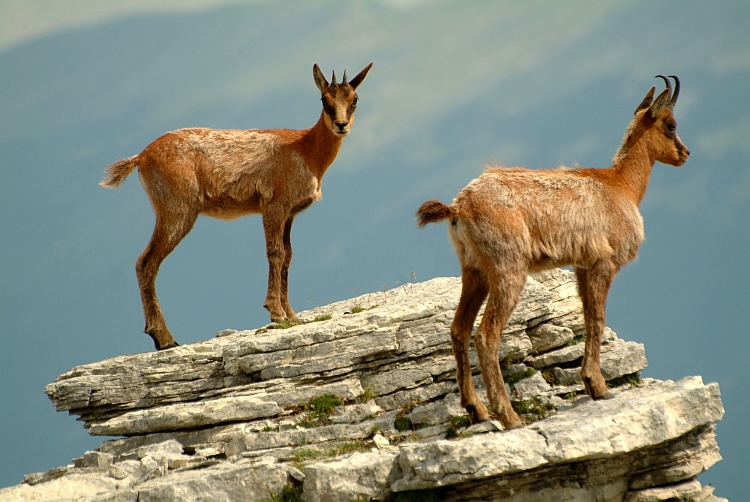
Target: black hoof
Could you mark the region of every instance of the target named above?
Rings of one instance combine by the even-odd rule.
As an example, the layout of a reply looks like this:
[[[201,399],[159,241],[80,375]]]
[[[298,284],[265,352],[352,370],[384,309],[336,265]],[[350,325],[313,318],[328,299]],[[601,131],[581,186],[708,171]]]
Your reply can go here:
[[[466,405],[466,410],[469,416],[471,423],[474,424],[479,423],[484,421],[485,420],[481,420],[479,416],[475,406],[473,405]]]
[[[157,351],[165,350],[177,347],[180,345],[175,341],[162,347],[156,347]]]

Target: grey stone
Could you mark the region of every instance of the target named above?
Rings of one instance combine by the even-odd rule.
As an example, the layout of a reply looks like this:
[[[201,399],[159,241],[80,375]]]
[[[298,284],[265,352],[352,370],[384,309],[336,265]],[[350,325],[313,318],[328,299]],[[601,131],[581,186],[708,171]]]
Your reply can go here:
[[[82,463],[82,467],[96,468],[100,469],[104,469],[108,470],[110,465],[114,462],[114,455],[106,453],[102,453],[98,451],[89,451],[84,454]]]
[[[169,476],[150,480],[137,486],[139,502],[161,502],[168,501],[223,502],[233,500],[260,500],[268,498],[270,494],[279,494],[289,478],[286,466],[268,462],[253,462],[245,459],[234,462],[224,462],[203,469],[176,472]]]
[[[189,429],[207,425],[266,417],[277,415],[283,411],[275,402],[262,401],[256,397],[241,396],[214,400],[191,403],[180,403],[126,413],[105,422],[92,424],[89,431],[93,435],[128,435],[141,434],[149,432]]]
[[[309,386],[308,391],[295,394],[301,382],[288,380],[302,377],[309,382],[360,371],[364,380],[372,384],[374,393],[382,396],[425,386],[456,370],[451,357],[431,358],[428,366],[413,363],[419,358],[450,349],[448,331],[460,288],[460,278],[440,278],[386,293],[381,305],[366,313],[344,316],[351,299],[324,307],[334,316],[329,322],[304,324],[284,330],[269,330],[265,332],[224,330],[218,338],[168,351],[120,357],[75,368],[57,378],[46,390],[58,409],[81,415],[93,434],[140,434],[265,417],[306,400],[322,389],[319,384]],[[531,342],[525,332],[526,324],[538,325],[545,318],[560,321],[581,306],[570,303],[565,284],[574,282],[572,274],[562,271],[540,283],[531,278],[513,315],[500,351],[500,358],[511,360],[523,358],[531,349]],[[238,399],[228,407],[235,413],[207,409],[233,397]],[[369,372],[373,360],[386,371]],[[158,421],[149,411],[155,408],[164,419]],[[363,392],[357,383],[349,386],[351,392]],[[300,313],[301,318],[308,318],[316,312]],[[281,410],[272,407],[275,402]]]
[[[87,501],[102,493],[115,492],[118,481],[108,476],[104,476],[101,472],[89,471],[70,472],[66,471],[62,476],[48,479],[40,484],[32,485],[25,483],[10,487],[0,489],[0,500],[4,502],[47,501]]]
[[[109,466],[109,474],[113,479],[121,480],[126,478],[134,474],[140,465],[140,461],[126,460]]]
[[[645,349],[643,344],[632,342],[618,342],[607,345],[603,345],[601,359],[601,372],[606,381],[625,375],[631,374],[646,368],[648,364],[645,355]]]
[[[378,449],[381,449],[390,445],[390,442],[384,437],[380,434],[378,433],[373,436],[372,440],[375,445]]]
[[[332,422],[338,424],[354,423],[363,421],[369,417],[373,417],[384,410],[372,400],[362,404],[356,404],[339,408],[336,409],[331,419]]]
[[[410,417],[413,424],[434,424],[447,422],[451,416],[459,416],[466,415],[466,411],[460,406],[460,399],[458,394],[450,393],[442,400],[432,403],[415,407],[411,412]]]
[[[238,334],[240,332],[239,331],[232,329],[227,329],[219,331],[214,335],[217,337],[224,337]]]
[[[422,440],[429,438],[433,438],[437,436],[445,437],[445,434],[448,430],[448,424],[440,424],[432,426],[421,428],[415,431],[414,435],[418,438]]]
[[[628,493],[624,502],[661,502],[673,500],[684,500],[693,499],[702,494],[702,485],[696,480],[693,480],[669,486],[650,488]]]
[[[522,399],[529,399],[532,397],[541,395],[552,389],[550,386],[545,380],[540,372],[535,372],[533,375],[516,383],[514,387]]]
[[[514,429],[498,434],[471,437],[459,442],[442,441],[426,445],[402,445],[399,461],[402,477],[393,483],[394,491],[434,488],[546,465],[598,457],[630,451],[678,437],[697,426],[719,420],[724,413],[715,383],[704,386],[699,378],[687,378],[679,382],[634,389],[618,394],[614,399],[583,404],[570,411],[564,412],[524,428]],[[672,420],[679,415],[680,421]]]
[[[505,429],[500,422],[496,420],[489,420],[487,421],[481,422],[468,426],[464,432],[468,434],[479,434],[487,432],[492,432],[501,431]]]
[[[312,464],[304,468],[305,478],[302,499],[307,502],[318,502],[322,500],[329,502],[348,502],[362,498],[366,500],[381,498],[388,488],[390,475],[396,463],[397,453],[389,451],[382,451],[375,453],[355,453],[350,456],[331,462]]]
[[[278,493],[287,482],[302,483],[307,500],[345,500],[383,498],[392,490],[420,489],[437,490],[444,501],[501,499],[510,502],[534,500],[623,500],[627,494],[688,482],[720,459],[712,425],[723,413],[717,387],[693,378],[674,383],[645,379],[639,388],[618,387],[613,400],[592,402],[588,396],[566,396],[583,390],[581,385],[561,385],[564,379],[577,380],[583,346],[560,346],[584,332],[583,317],[573,274],[560,269],[532,275],[506,329],[499,353],[505,377],[527,371],[527,364],[557,372],[559,385],[550,387],[538,372],[514,386],[522,398],[538,395],[559,405],[557,415],[507,432],[497,421],[473,424],[452,440],[445,439],[451,417],[467,415],[460,404],[449,330],[460,292],[461,278],[440,278],[299,313],[300,319],[311,320],[324,311],[333,319],[280,329],[219,332],[212,340],[160,352],[125,356],[73,368],[45,389],[57,408],[79,416],[93,434],[122,434],[130,437],[105,440],[97,451],[86,453],[71,465],[28,476],[23,486],[0,491],[0,499],[6,496],[46,500],[71,500],[75,482],[82,486],[79,502],[134,502],[138,500],[261,500]],[[608,380],[646,367],[643,345],[621,341],[606,327],[602,349],[602,372]],[[304,413],[298,406],[328,392],[348,401],[313,429],[298,426]],[[303,450],[319,451],[325,460],[305,463],[303,473],[289,464]],[[373,446],[372,451],[330,459],[330,452],[352,440],[357,448]],[[474,348],[468,353],[479,398],[487,404]],[[409,417],[419,430],[400,434],[394,424],[397,413]],[[355,314],[345,314],[357,302],[373,309]],[[710,491],[702,488],[695,501],[716,499]],[[365,395],[373,398],[365,404],[357,403]]]
[[[584,356],[584,343],[579,343],[574,345],[564,347],[527,360],[527,364],[536,369],[540,369],[546,367],[577,360]]]
[[[306,477],[304,473],[295,467],[291,466],[288,467],[288,472],[290,476],[298,481],[303,482],[305,482],[304,481]]]
[[[543,323],[528,331],[528,335],[532,345],[532,351],[536,354],[564,345],[575,337],[573,330],[567,327],[558,326],[548,323]]]
[[[181,444],[173,438],[165,441],[144,446],[137,448],[136,453],[139,459],[140,459],[146,456],[151,456],[156,458],[165,456],[166,455],[181,455],[183,452],[183,448]]]
[[[605,380],[611,380],[618,377],[634,373],[647,367],[644,345],[633,342],[627,342],[619,341],[606,345],[602,346],[600,365],[602,374]],[[570,383],[581,383],[580,368],[565,368],[553,367],[552,370],[557,385],[564,385]],[[570,348],[576,347],[583,344],[579,344]]]

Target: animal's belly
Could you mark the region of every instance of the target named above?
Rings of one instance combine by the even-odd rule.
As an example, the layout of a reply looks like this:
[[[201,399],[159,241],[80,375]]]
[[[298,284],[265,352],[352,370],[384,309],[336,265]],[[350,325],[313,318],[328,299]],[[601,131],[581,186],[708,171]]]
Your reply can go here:
[[[259,201],[253,198],[248,200],[239,201],[229,198],[220,199],[208,201],[202,213],[208,216],[225,220],[229,220],[248,215],[261,212]]]

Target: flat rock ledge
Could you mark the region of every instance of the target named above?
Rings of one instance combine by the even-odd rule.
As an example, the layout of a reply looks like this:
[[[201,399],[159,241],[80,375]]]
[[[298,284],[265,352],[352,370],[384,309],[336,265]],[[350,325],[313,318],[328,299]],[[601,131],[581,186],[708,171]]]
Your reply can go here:
[[[45,391],[57,409],[78,416],[91,435],[117,436],[65,466],[25,476],[23,484],[0,490],[0,501],[269,501],[276,500],[335,501],[370,500],[625,501],[720,501],[695,478],[721,458],[712,425],[724,415],[717,383],[704,385],[699,376],[673,382],[639,378],[647,363],[643,345],[621,340],[607,327],[602,352],[602,370],[615,398],[596,402],[584,395],[579,376],[585,331],[573,273],[561,269],[529,276],[521,301],[508,322],[499,355],[512,400],[526,425],[505,431],[497,420],[471,425],[459,403],[449,331],[460,292],[460,278],[440,278],[354,298],[297,314],[304,323],[284,329],[276,325],[249,331],[223,330],[213,339],[164,351],[124,356],[76,367],[57,378]],[[472,350],[474,377],[481,399],[485,397],[476,357]],[[315,402],[333,399],[333,410],[318,414]]]

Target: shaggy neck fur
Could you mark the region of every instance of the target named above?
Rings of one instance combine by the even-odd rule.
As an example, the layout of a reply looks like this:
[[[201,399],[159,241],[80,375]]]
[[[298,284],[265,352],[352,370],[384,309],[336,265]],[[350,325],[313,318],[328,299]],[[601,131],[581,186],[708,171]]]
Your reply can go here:
[[[655,157],[648,147],[648,140],[644,135],[647,129],[641,125],[638,117],[631,124],[626,133],[622,144],[613,160],[613,169],[623,178],[624,184],[632,199],[638,206],[643,199],[647,189],[652,168],[655,162]]]
[[[308,168],[320,182],[327,169],[334,162],[342,143],[343,137],[336,137],[325,123],[323,112],[316,124],[312,127],[303,131],[299,140],[295,142],[295,148],[303,157]]]

